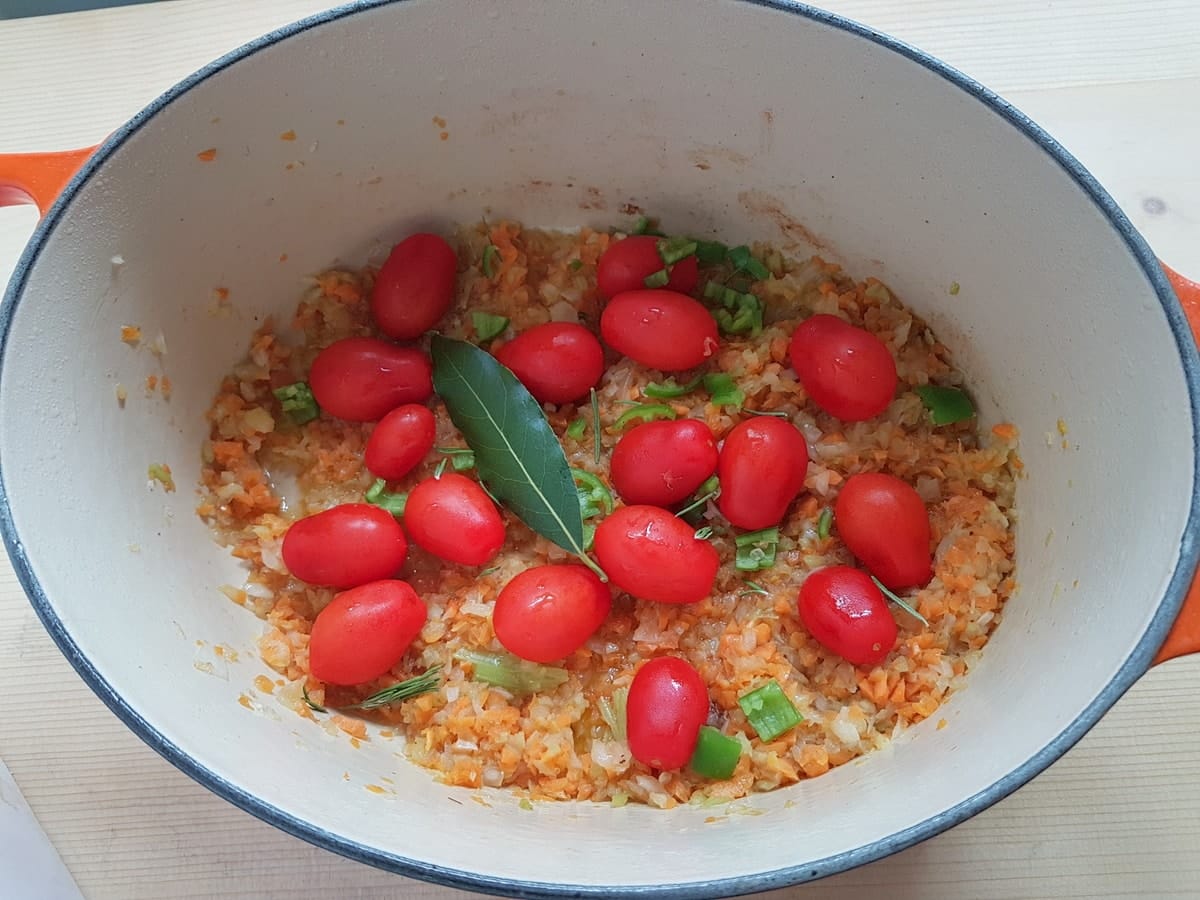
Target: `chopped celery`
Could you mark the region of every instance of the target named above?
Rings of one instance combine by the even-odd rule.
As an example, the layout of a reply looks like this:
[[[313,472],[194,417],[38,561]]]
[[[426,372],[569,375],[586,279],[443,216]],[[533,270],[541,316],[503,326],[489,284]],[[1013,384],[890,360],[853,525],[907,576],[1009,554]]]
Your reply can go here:
[[[535,664],[506,653],[494,653],[463,648],[455,653],[455,659],[470,664],[473,670],[472,680],[505,689],[515,695],[523,695],[555,689],[566,682],[569,676],[565,669]]]

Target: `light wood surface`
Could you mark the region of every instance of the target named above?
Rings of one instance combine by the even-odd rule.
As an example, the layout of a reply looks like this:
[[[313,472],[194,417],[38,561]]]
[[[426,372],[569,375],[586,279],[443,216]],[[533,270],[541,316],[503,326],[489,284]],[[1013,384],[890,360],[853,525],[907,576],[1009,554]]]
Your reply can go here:
[[[88,898],[409,898],[447,900],[467,894],[387,875],[301,843],[229,806],[162,761],[119,723],[86,688],[51,643],[30,609],[6,561],[0,561],[0,683],[6,686],[0,721],[0,751],[60,854]],[[1105,183],[1163,257],[1186,274],[1200,278],[1200,53],[1200,0],[826,0],[825,6],[920,45],[998,90],[1045,125]],[[1175,660],[1151,671],[1075,749],[1029,786],[960,827],[887,860],[805,887],[772,893],[772,899],[870,898],[1200,897],[1200,658]],[[59,149],[95,142],[176,80],[243,41],[327,5],[319,0],[178,0],[174,2],[0,23],[0,151]],[[0,210],[0,278],[6,279],[36,218],[31,210]],[[0,872],[0,897],[20,899],[20,873]],[[1009,721],[1020,728],[1020,699],[1014,698]]]

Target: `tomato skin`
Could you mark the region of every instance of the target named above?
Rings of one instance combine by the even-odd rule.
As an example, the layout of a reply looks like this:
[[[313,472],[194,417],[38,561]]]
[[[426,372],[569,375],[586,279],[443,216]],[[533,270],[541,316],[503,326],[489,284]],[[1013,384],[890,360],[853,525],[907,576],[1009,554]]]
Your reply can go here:
[[[849,550],[888,588],[895,590],[926,584],[932,576],[931,531],[927,509],[917,492],[904,481],[883,473],[861,473],[848,478],[835,501],[835,519],[837,531]]]
[[[444,560],[469,566],[483,565],[492,559],[505,541],[505,528],[499,512],[491,499],[476,481],[456,473],[446,472],[439,478],[428,478],[420,482],[410,493],[405,507],[404,524],[412,540],[419,546]]]
[[[693,527],[666,510],[648,504],[621,507],[601,522],[596,530],[594,548],[601,567],[616,587],[642,600],[681,604],[697,602],[710,594],[719,566],[719,555],[708,541],[695,539]]]
[[[414,340],[436,325],[450,307],[454,296],[457,261],[453,248],[440,236],[424,233],[411,235],[395,245],[377,275],[371,297],[372,314],[380,330],[390,337],[400,340]]]
[[[687,764],[694,752],[700,728],[707,720],[709,709],[708,692],[701,676],[691,664],[682,659],[668,656],[651,659],[637,671],[630,687],[626,705],[627,717],[627,736],[630,750],[635,759],[648,766],[664,770],[678,769]]]
[[[898,381],[895,362],[886,345],[877,337],[832,315],[820,314],[811,317],[800,324],[793,334],[790,345],[791,363],[807,393],[821,409],[842,420],[849,422],[868,419],[883,413],[894,397]]]
[[[613,298],[619,293],[646,288],[643,279],[665,268],[657,249],[658,237],[649,235],[633,235],[611,244],[597,262],[597,283],[600,293],[606,298]],[[689,294],[694,290],[698,282],[698,261],[694,254],[676,263],[670,268],[668,283],[664,287],[668,290]]]
[[[809,460],[806,442],[800,432],[788,421],[769,417],[754,417],[741,422],[730,431],[722,447],[718,469],[721,491],[716,503],[722,513],[735,527],[756,530],[779,524],[788,507],[803,488]]]
[[[324,410],[341,419],[357,422],[376,421],[398,406],[410,403],[422,403],[432,395],[432,365],[428,356],[418,349],[397,346],[382,340],[366,337],[353,337],[337,341],[320,352],[313,362],[309,375],[309,383],[316,401]]]
[[[313,677],[330,684],[353,685],[371,681],[386,673],[398,663],[425,623],[427,616],[426,605],[409,584],[399,580],[380,580],[367,583],[338,594],[318,615],[312,627],[309,644],[310,671]]]
[[[675,421],[655,421],[638,425],[621,437],[612,454],[610,471],[614,487],[626,503],[669,507],[681,502],[693,493],[717,469],[718,453],[715,438],[709,426],[700,420],[687,419]]]
[[[895,645],[898,631],[895,620],[882,593],[865,572],[848,566],[834,566],[815,571],[808,576],[801,587],[798,606],[800,618],[811,635],[825,647],[855,665],[868,666],[882,662]]]
[[[493,612],[493,626],[497,638],[504,647],[518,657],[538,663],[547,663],[562,659],[581,647],[604,621],[611,607],[611,589],[591,570],[581,565],[542,565],[523,571],[506,584],[497,597]]]
[[[613,349],[643,365],[666,372],[681,371],[696,367],[711,357],[719,347],[719,339],[715,320],[701,303],[683,294],[668,290],[643,289],[618,293],[606,306],[601,317],[601,336]]]
[[[496,350],[495,355],[498,361],[511,370],[539,403],[568,403],[586,395],[599,381],[604,371],[604,350],[595,335],[583,326],[572,323],[550,322],[525,331]]]
[[[284,563],[293,576],[311,584],[343,588],[352,588],[369,582],[390,578],[402,567],[407,555],[407,541],[400,525],[392,515],[379,507],[364,503],[350,503],[336,506],[294,522],[286,532],[281,548]]]
[[[432,449],[436,438],[436,421],[432,412],[424,406],[417,404],[406,404],[391,411],[381,419],[369,436],[364,450],[364,461],[368,470],[377,477],[397,481],[418,465]]]

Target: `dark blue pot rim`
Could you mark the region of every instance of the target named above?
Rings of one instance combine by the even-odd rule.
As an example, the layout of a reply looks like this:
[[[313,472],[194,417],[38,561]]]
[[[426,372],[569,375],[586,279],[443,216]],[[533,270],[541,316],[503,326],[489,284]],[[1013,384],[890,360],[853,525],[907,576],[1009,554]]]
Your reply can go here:
[[[516,897],[713,898],[770,890],[833,875],[882,858],[934,836],[994,804],[1036,776],[1071,748],[1148,668],[1182,606],[1200,555],[1200,493],[1194,480],[1188,523],[1181,541],[1180,558],[1158,610],[1131,655],[1092,703],[1048,745],[1005,777],[953,807],[914,826],[861,847],[803,865],[713,881],[651,885],[600,886],[530,882],[441,867],[381,851],[324,830],[272,806],[211,771],[167,739],[120,697],[79,649],[53,609],[33,570],[13,521],[0,464],[0,532],[21,583],[42,622],[67,659],[102,701],[151,748],[208,789],[266,822],[315,845],[392,872],[444,885]],[[1154,254],[1114,201],[1083,166],[1041,128],[993,92],[935,58],[900,41],[836,15],[788,0],[741,0],[787,12],[845,31],[914,61],[979,100],[1043,150],[1095,204],[1138,261],[1164,309],[1174,336],[1188,386],[1193,427],[1193,473],[1200,473],[1200,359],[1185,316]],[[164,93],[108,138],[75,175],[35,231],[16,268],[0,307],[0,373],[14,314],[29,274],[46,242],[81,188],[117,149],[163,108],[208,78],[240,60],[296,34],[362,11],[405,0],[359,0],[278,29],[220,58]]]

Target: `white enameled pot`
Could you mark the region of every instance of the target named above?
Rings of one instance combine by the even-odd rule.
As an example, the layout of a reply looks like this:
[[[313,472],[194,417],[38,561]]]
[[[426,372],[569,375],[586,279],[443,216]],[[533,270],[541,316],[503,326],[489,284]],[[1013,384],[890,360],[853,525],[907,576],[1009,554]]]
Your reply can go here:
[[[28,194],[47,210],[9,286],[0,319],[0,527],[17,572],[47,628],[86,681],[150,745],[209,788],[281,828],[347,856],[412,876],[499,893],[702,897],[761,890],[820,877],[891,853],[969,817],[1033,777],[1077,740],[1159,655],[1200,647],[1200,602],[1193,602],[1164,650],[1196,568],[1198,358],[1182,308],[1141,237],[1083,168],[1017,110],[936,60],[854,24],[798,4],[726,0],[630,2],[413,0],[356,3],[275,32],[213,63],[156,101],[91,154],[0,160],[0,202]],[[222,374],[244,354],[255,322],[292,311],[304,276],[338,261],[358,263],[409,232],[491,215],[549,227],[627,223],[631,203],[685,232],[772,241],[797,254],[818,250],[861,276],[880,276],[949,343],[978,396],[983,425],[1012,420],[1023,433],[1017,550],[1020,587],[966,689],[890,749],[792,787],[741,803],[758,814],[705,823],[712,811],[544,803],[527,812],[505,791],[485,791],[477,804],[402,759],[394,742],[376,738],[356,749],[253,692],[260,621],[216,592],[243,575],[194,514],[204,411]],[[171,377],[171,400],[144,398],[140,385],[149,373]],[[179,490],[147,486],[147,465],[169,463]],[[215,287],[228,288],[232,316],[210,315]],[[143,328],[143,350],[120,342],[124,324]],[[239,661],[213,659],[197,642],[236,649]],[[168,352],[159,360],[144,349],[161,332]],[[396,787],[381,795],[363,789],[387,777]],[[83,161],[55,203],[48,198]]]

